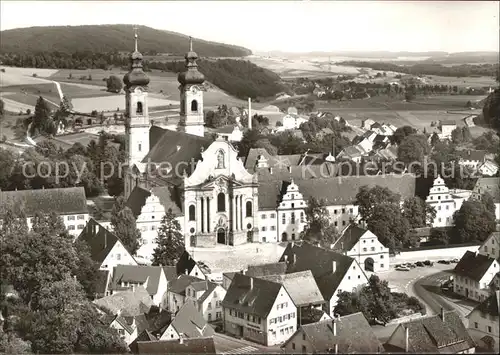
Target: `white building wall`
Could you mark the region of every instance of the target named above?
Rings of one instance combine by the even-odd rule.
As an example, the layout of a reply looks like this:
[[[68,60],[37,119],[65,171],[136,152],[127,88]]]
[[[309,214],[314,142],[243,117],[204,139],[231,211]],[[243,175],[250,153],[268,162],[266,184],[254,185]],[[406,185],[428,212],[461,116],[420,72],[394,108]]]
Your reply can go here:
[[[488,336],[492,337],[495,342],[494,348],[495,352],[499,351],[500,336],[499,331],[499,324],[500,320],[498,316],[493,316],[489,314],[484,314],[478,310],[474,310],[467,316],[468,320],[468,329],[469,333],[476,342],[479,342],[483,337]]]
[[[480,254],[488,256],[498,260],[500,259],[500,244],[499,246],[500,237],[496,237],[495,234],[492,233],[487,239],[480,247],[478,251]]]
[[[112,275],[113,271],[113,268],[119,265],[138,265],[134,258],[130,254],[120,241],[117,241],[111,250],[102,263],[100,267],[101,270],[108,270]]]
[[[130,334],[126,331],[120,323],[115,320],[110,324],[110,327],[116,329],[121,337],[127,345],[130,345],[137,337],[138,336],[136,327],[133,327],[134,331]]]
[[[366,232],[355,245],[351,250],[347,252],[347,256],[355,258],[359,265],[366,271],[381,272],[389,270],[389,249],[382,244],[372,232],[366,230]],[[373,270],[367,270],[365,262],[369,258],[373,259]]]
[[[495,260],[491,265],[489,269],[485,272],[483,276],[479,282],[463,276],[456,275],[453,282],[454,288],[454,292],[465,297],[475,301],[481,302],[489,297],[491,291],[489,286],[493,279],[496,273],[500,271],[498,262]]]
[[[226,290],[220,286],[217,286],[212,292],[204,301],[202,305],[202,311],[204,319],[208,322],[218,321],[222,319],[223,310],[221,304],[226,294]]]
[[[350,265],[349,270],[344,276],[342,280],[329,301],[329,316],[334,317],[334,309],[338,301],[338,294],[343,291],[350,292],[357,290],[364,285],[368,283],[368,279],[366,275],[362,270],[358,263],[354,260],[352,264]]]
[[[159,340],[169,340],[178,339],[180,338],[179,334],[175,328],[170,324],[163,334],[161,336]]]
[[[297,308],[285,288],[282,286],[270,312],[266,320],[266,331],[268,342],[268,346],[284,343],[296,330],[297,324]],[[294,315],[289,318],[288,320],[288,315]],[[277,322],[273,321],[277,318]],[[278,304],[281,307],[278,309]],[[283,303],[285,306],[282,308]],[[282,317],[280,322],[280,317]]]
[[[162,268],[158,286],[157,293],[154,295],[152,300],[154,304],[159,306],[163,304],[164,300],[167,296],[168,281],[167,280],[164,272]]]

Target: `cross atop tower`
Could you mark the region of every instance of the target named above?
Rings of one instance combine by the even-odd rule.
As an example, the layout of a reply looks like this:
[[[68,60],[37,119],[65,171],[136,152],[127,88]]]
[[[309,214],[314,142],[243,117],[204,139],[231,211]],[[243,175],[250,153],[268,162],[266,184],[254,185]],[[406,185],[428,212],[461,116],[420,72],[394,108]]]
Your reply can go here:
[[[137,25],[134,25],[133,29],[134,29],[135,46],[135,52],[139,51],[138,50],[138,36],[137,32],[138,28]]]
[[[193,51],[192,42],[192,38],[190,35],[189,40],[189,51],[191,52]]]

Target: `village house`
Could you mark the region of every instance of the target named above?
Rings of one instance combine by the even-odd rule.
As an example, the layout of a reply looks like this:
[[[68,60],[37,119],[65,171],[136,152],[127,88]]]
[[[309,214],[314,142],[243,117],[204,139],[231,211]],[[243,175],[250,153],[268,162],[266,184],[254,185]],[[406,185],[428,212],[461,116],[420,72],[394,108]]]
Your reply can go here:
[[[441,133],[437,134],[440,140],[447,139],[451,139],[452,135],[452,133],[457,127],[457,125],[455,121],[451,121],[447,120],[449,121],[441,121],[439,127]]]
[[[500,270],[499,264],[497,260],[488,256],[480,254],[476,252],[467,251],[454,268],[454,282],[453,284],[454,292],[467,298],[480,302],[489,297],[491,290],[489,286],[494,277]]]
[[[467,190],[450,190],[446,185],[443,179],[439,176],[434,179],[433,185],[430,190],[427,198],[425,202],[436,210],[436,215],[432,223],[432,227],[440,227],[451,226],[455,223],[453,217],[455,212],[459,210],[464,202],[471,196],[472,192]]]
[[[392,334],[389,339],[384,345],[387,353],[452,353],[469,354],[475,352],[476,345],[468,333],[458,314],[454,311],[450,311],[446,312],[442,309],[441,314],[425,317],[399,324]]]
[[[493,161],[487,159],[484,163],[479,166],[478,170],[479,174],[486,177],[490,177],[495,176],[498,172],[499,169],[498,164]]]
[[[223,301],[224,316],[224,331],[234,336],[244,338],[266,346],[271,346],[282,343],[288,339],[295,331],[297,326],[297,309],[285,287],[281,284],[236,273]]]
[[[230,142],[240,142],[243,136],[243,129],[239,124],[235,124],[233,125],[228,125],[221,127],[217,128],[215,131],[218,135],[222,137],[226,140]]]
[[[500,221],[500,187],[498,183],[498,177],[482,177],[477,180],[472,192],[472,198],[476,199],[481,200],[482,195],[486,193],[490,195],[493,199],[495,206],[495,216],[497,221]]]
[[[204,318],[207,322],[222,321],[222,301],[225,297],[226,291],[221,285],[206,280],[204,281],[196,281],[189,284],[186,288],[184,302],[186,303],[191,302],[195,305],[199,312],[201,312]]]
[[[363,149],[357,146],[347,146],[349,147],[345,147],[336,157],[336,160],[345,159],[343,160],[348,160],[352,161],[356,163],[360,163],[362,159],[362,158],[366,153]]]
[[[34,219],[36,213],[48,214],[55,213],[60,216],[69,234],[76,238],[81,233],[89,219],[89,213],[84,187],[69,187],[67,188],[36,189],[9,191],[0,191],[0,200],[3,203],[11,203],[16,206],[22,207],[27,219],[28,228],[31,229]]]
[[[137,266],[138,264],[134,257],[130,253],[118,237],[107,229],[102,226],[92,218],[87,223],[74,243],[84,242],[88,245],[90,254],[93,261],[99,265],[99,270],[96,270],[96,278],[94,282],[96,286],[97,298],[108,295],[108,285],[113,275],[114,268],[119,265],[126,265]]]
[[[171,322],[162,334],[159,335],[158,340],[168,340],[184,338],[202,338],[212,336],[216,333],[214,330],[206,321],[196,307],[192,302],[186,302],[176,314]]]
[[[468,329],[469,333],[476,342],[479,345],[487,351],[490,351],[494,353],[498,353],[500,340],[499,328],[500,318],[499,319],[500,311],[500,291],[496,290],[480,304],[473,309],[467,316],[469,324]]]
[[[280,258],[280,262],[286,261],[288,266],[287,270],[287,274],[310,270],[313,275],[325,301],[323,309],[326,313],[332,317],[334,316],[334,309],[337,303],[339,293],[343,291],[351,292],[363,286],[368,282],[368,278],[358,263],[354,258],[304,242],[299,243],[289,243]]]
[[[375,121],[371,119],[363,119],[361,123],[361,128],[365,129],[366,130],[370,130],[373,124],[375,124]]]
[[[302,312],[307,313],[310,307],[318,309],[322,309],[325,302],[321,293],[310,270],[286,274],[279,274],[264,276],[260,277],[260,278],[277,283],[281,284],[284,286],[297,308],[297,323],[298,325],[302,324]]]
[[[500,232],[494,232],[490,234],[490,235],[483,243],[479,248],[478,251],[481,254],[489,257],[495,259],[500,262]]]
[[[97,305],[100,308],[107,310],[108,313],[115,315],[120,315],[130,317],[135,317],[147,314],[154,305],[153,305],[151,297],[146,289],[142,286],[138,286],[133,290],[129,290],[109,295],[99,299],[94,300],[93,303]]]
[[[180,257],[176,265],[176,271],[178,276],[183,275],[187,275],[195,277],[199,279],[206,279],[210,274],[210,269],[204,264],[200,262],[195,261],[192,257],[190,253],[185,250]]]
[[[167,299],[166,303],[162,306],[172,313],[177,313],[180,309],[185,303],[186,295],[186,291],[188,286],[195,282],[206,281],[197,277],[188,275],[180,275],[178,278],[172,281],[168,284]]]
[[[137,335],[137,328],[135,325],[135,321],[133,317],[130,318],[134,321],[130,325],[125,318],[120,315],[111,315],[109,316],[105,316],[102,320],[103,323],[108,326],[117,330],[119,335],[124,341],[128,345],[132,343],[136,339]]]
[[[150,266],[128,265],[119,265],[114,268],[113,275],[110,287],[110,290],[113,294],[132,289],[133,290],[139,286],[143,286],[148,292],[154,305],[160,306],[164,301],[167,296],[167,279],[162,266]]]
[[[290,107],[288,110],[287,114],[281,119],[283,126],[279,129],[284,130],[299,129],[301,124],[307,122],[308,122],[308,118],[303,117],[299,115],[297,109],[294,107]]]
[[[286,354],[292,354],[296,353],[307,354],[318,354],[333,353],[340,354],[363,353],[380,353],[384,352],[383,346],[373,331],[368,322],[362,313],[358,312],[345,316],[300,326],[297,330],[282,346]]]
[[[459,157],[458,165],[471,169],[473,172],[477,172],[480,166],[486,162],[486,156],[487,152],[482,150],[474,150],[469,149],[465,150],[461,150],[457,152]]]
[[[371,272],[381,272],[389,270],[389,249],[380,243],[377,236],[370,231],[353,224],[351,224],[343,230],[341,235],[334,243],[331,247],[333,250],[348,256],[355,258],[359,265],[363,267],[364,271]]]

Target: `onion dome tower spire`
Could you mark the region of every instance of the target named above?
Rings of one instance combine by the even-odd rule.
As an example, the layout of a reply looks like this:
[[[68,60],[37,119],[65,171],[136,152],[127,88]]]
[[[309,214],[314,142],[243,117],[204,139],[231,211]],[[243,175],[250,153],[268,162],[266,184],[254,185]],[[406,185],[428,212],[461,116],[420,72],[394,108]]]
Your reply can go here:
[[[189,134],[204,137],[204,131],[203,98],[204,87],[203,84],[205,80],[204,75],[198,71],[198,66],[196,62],[198,58],[197,53],[193,51],[193,42],[191,37],[189,37],[189,50],[185,56],[186,70],[178,75],[179,88],[180,92],[180,117],[178,129]]]
[[[147,86],[150,80],[143,70],[143,58],[142,54],[138,50],[138,39],[137,28],[135,25],[134,30],[134,38],[135,50],[130,55],[130,61],[129,72],[124,76],[123,81],[126,87],[139,86]]]
[[[203,74],[198,71],[198,66],[196,62],[198,58],[197,53],[193,51],[192,37],[189,37],[189,50],[186,54],[185,57],[186,71],[178,74],[178,80],[181,85],[189,85],[202,84],[205,79]]]

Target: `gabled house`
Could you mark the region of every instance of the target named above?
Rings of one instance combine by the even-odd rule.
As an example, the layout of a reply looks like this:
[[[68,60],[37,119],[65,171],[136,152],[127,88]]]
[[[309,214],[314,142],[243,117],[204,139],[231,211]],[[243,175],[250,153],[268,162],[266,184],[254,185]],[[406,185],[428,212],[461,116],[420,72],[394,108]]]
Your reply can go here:
[[[297,309],[285,287],[281,284],[262,279],[251,277],[236,273],[223,301],[224,319],[224,328],[225,332],[237,337],[243,337],[249,340],[268,346],[279,344],[285,341],[295,332],[297,324]]]
[[[80,242],[86,243],[89,247],[92,260],[98,263],[100,270],[107,270],[110,274],[111,278],[115,267],[119,265],[138,265],[136,261],[118,237],[107,229],[91,218],[87,223],[85,227],[75,241],[75,243]]]
[[[439,134],[439,138],[442,139],[450,139],[452,135],[452,133],[457,127],[456,121],[452,121],[448,120],[449,121],[441,121],[439,126],[441,133]]]
[[[210,276],[210,271],[204,264],[196,262],[187,251],[184,251],[176,265],[177,275],[183,275],[181,274],[192,276],[201,279],[205,279],[209,274]]]
[[[136,339],[137,335],[137,328],[135,324],[135,318],[131,317],[132,322],[130,323],[123,317],[119,314],[117,315],[103,316],[102,322],[107,326],[108,326],[117,330],[119,335],[124,341],[128,345],[132,343]]]
[[[315,354],[336,353],[341,354],[364,353],[380,353],[384,352],[383,346],[374,333],[368,322],[362,313],[359,312],[341,317],[303,325],[288,339],[282,347],[287,354],[299,353],[306,354]]]
[[[476,252],[467,251],[454,268],[454,292],[473,300],[481,302],[489,297],[491,290],[489,286],[494,277],[500,270],[499,264],[497,260],[488,256],[480,254]]]
[[[83,187],[67,187],[69,188],[34,189],[10,191],[0,191],[0,201],[5,202],[10,202],[17,206],[23,206],[23,210],[26,216],[28,228],[31,229],[34,215],[38,212],[46,214],[54,212],[58,214],[62,220],[69,234],[76,238],[81,233],[90,217],[89,216],[85,192]]]
[[[337,155],[336,160],[342,159],[349,160],[353,161],[357,163],[361,162],[362,157],[365,152],[360,148],[357,147],[359,146],[350,146],[345,148]]]
[[[183,274],[178,277],[178,278],[172,281],[168,284],[167,301],[164,305],[165,308],[172,313],[177,313],[184,304],[185,304],[186,292],[187,287],[193,283],[201,281],[206,281],[197,277]]]
[[[467,317],[469,323],[468,330],[475,342],[487,351],[491,351],[498,354],[500,339],[499,329],[500,315],[500,291],[496,290],[486,299],[469,313]]]
[[[387,353],[474,353],[476,345],[468,333],[458,314],[454,311],[450,311],[446,312],[442,309],[441,314],[416,319],[409,322],[402,323],[398,325],[388,340],[384,345]]]
[[[193,282],[185,288],[185,303],[192,302],[202,314],[207,322],[212,322],[222,320],[222,301],[225,297],[226,291],[221,285],[205,280]]]
[[[478,171],[482,176],[485,176],[490,177],[495,176],[498,172],[499,168],[497,164],[494,162],[490,160],[486,160],[484,163],[479,166]]]
[[[133,290],[139,286],[143,286],[147,291],[150,296],[153,303],[158,306],[162,304],[167,295],[167,279],[162,266],[149,266],[127,265],[120,265],[114,268],[112,281],[110,287],[111,293],[117,293],[132,289]]]
[[[214,330],[205,320],[202,315],[191,302],[186,302],[181,308],[165,331],[159,336],[159,340],[167,340],[185,338],[200,338],[212,336],[216,333]]]
[[[483,243],[479,248],[478,251],[481,254],[495,259],[500,262],[500,232],[493,232]]]
[[[351,292],[358,289],[367,283],[368,279],[363,270],[355,259],[337,252],[319,247],[306,242],[298,243],[289,243],[281,256],[280,261],[287,261],[287,273],[292,273],[310,270],[313,275],[325,301],[324,311],[332,317],[334,314],[334,309],[337,303],[338,295],[341,291]]]
[[[260,278],[277,283],[281,284],[284,286],[297,308],[298,315],[297,319],[298,325],[302,324],[302,311],[306,313],[309,308],[315,308],[321,310],[325,302],[321,293],[310,270],[305,271],[281,275],[262,276]]]
[[[389,249],[386,247],[379,241],[377,236],[370,231],[353,224],[351,224],[342,231],[341,235],[334,243],[331,247],[333,250],[351,257],[355,258],[359,265],[363,267],[364,271],[374,272],[387,271],[389,270]]]
[[[447,187],[441,176],[437,176],[434,180],[433,184],[426,199],[426,203],[434,208],[436,212],[436,215],[432,223],[432,227],[441,227],[452,226],[454,222],[454,213],[460,209],[464,201],[470,197],[471,193],[470,191],[462,191],[452,190]]]
[[[173,340],[149,341],[141,341],[137,342],[137,354],[144,354],[151,355],[155,354],[159,355],[170,354],[215,354],[216,350],[214,340],[212,337],[206,337],[202,338],[181,338]]]
[[[461,150],[457,152],[459,157],[458,165],[466,167],[472,169],[475,173],[481,165],[486,162],[486,156],[487,152],[483,150],[472,150],[468,149],[466,150]]]

